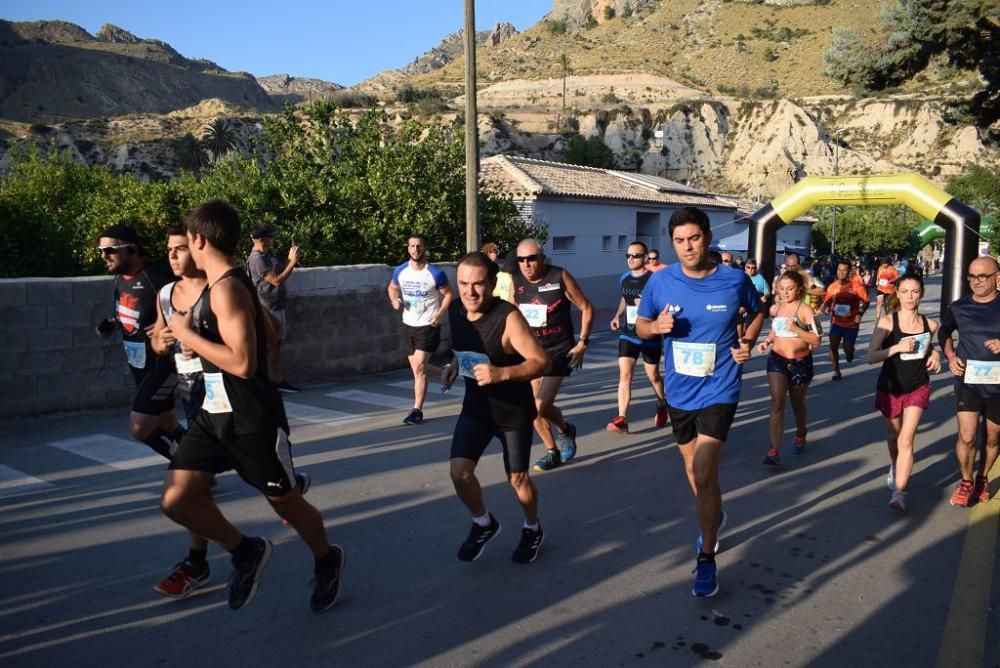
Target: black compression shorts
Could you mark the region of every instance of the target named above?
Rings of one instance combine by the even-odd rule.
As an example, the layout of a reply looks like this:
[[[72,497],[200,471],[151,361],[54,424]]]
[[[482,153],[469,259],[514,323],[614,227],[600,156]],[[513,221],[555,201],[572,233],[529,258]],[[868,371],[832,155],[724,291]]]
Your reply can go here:
[[[462,412],[458,418],[452,442],[450,457],[467,459],[478,462],[487,447],[494,437],[500,441],[502,449],[505,469],[508,474],[525,472],[529,469],[530,449],[534,433],[533,425],[529,422],[525,427],[517,430],[500,430],[489,420]]]
[[[174,409],[174,392],[177,382],[177,377],[173,370],[172,360],[168,363],[162,360],[157,360],[145,369],[138,369],[130,367],[137,387],[132,407],[132,412],[153,416],[159,416]]]
[[[686,445],[692,442],[701,434],[725,442],[736,413],[737,404],[715,404],[697,410],[689,411],[673,407],[668,404],[668,410],[672,427],[676,442],[680,445]]]
[[[662,344],[658,342],[655,346],[642,345],[626,339],[619,339],[619,357],[629,357],[636,360],[642,354],[643,362],[647,364],[658,365],[662,355]]]

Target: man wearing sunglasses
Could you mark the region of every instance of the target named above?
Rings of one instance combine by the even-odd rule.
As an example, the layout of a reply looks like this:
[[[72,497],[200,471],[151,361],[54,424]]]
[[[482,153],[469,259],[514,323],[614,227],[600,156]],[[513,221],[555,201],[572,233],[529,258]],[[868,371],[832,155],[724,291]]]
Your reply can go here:
[[[667,423],[667,406],[664,396],[663,379],[659,372],[659,366],[662,350],[662,337],[656,336],[651,339],[640,339],[635,330],[636,317],[643,289],[653,273],[644,266],[646,247],[644,243],[635,240],[626,251],[627,270],[619,278],[621,298],[615,314],[610,323],[612,331],[620,331],[618,360],[619,372],[618,395],[618,415],[605,427],[608,431],[620,434],[629,434],[627,413],[631,398],[631,385],[636,364],[640,353],[643,359],[645,372],[657,398],[657,407],[654,418],[654,426],[661,427]]]
[[[970,264],[967,278],[972,293],[954,301],[945,313],[938,331],[939,340],[955,380],[957,430],[956,457],[961,478],[950,500],[951,505],[965,507],[977,502],[988,502],[990,497],[988,474],[1000,453],[1000,337],[1000,302],[997,283],[1000,266],[993,257],[980,257]],[[986,432],[985,447],[976,469],[976,444],[981,414],[985,418]],[[951,334],[957,330],[961,333],[956,347]]]
[[[592,326],[593,307],[569,272],[560,267],[549,264],[538,241],[527,239],[520,242],[516,250],[517,270],[514,277],[514,302],[524,316],[552,363],[549,375],[531,381],[538,413],[534,424],[547,450],[546,455],[534,464],[535,471],[546,471],[556,468],[571,460],[576,454],[576,427],[565,421],[562,413],[554,402],[564,378],[582,365]],[[571,314],[570,303],[581,311],[582,316],[580,340],[576,341]],[[555,436],[551,428],[554,424],[557,430]]]
[[[149,261],[135,229],[127,225],[113,225],[100,233],[98,250],[110,274],[114,275],[115,317],[103,320],[97,327],[98,335],[109,338],[117,331],[121,331],[127,361],[137,387],[130,417],[130,431],[135,439],[148,445],[156,452],[169,459],[176,448],[184,431],[178,422],[174,408],[174,390],[176,383],[173,360],[156,354],[149,340],[157,321],[157,298],[160,288],[176,279],[168,270]]]

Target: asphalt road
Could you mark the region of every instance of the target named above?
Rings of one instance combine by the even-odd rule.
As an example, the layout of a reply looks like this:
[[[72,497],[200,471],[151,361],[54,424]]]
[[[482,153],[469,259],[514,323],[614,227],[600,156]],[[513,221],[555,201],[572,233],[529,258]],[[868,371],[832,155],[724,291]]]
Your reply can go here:
[[[954,409],[950,379],[941,373],[933,380],[933,398],[918,434],[916,465],[905,516],[889,511],[883,421],[872,405],[877,369],[859,360],[844,367],[844,381],[833,384],[825,351],[816,354],[817,377],[809,393],[809,446],[801,457],[791,453],[793,422],[789,408],[783,470],[764,468],[769,404],[763,355],[746,365],[742,401],[720,470],[729,520],[718,559],[721,593],[710,600],[690,596],[697,530],[694,506],[670,429],[654,429],[652,392],[636,378],[630,436],[609,434],[604,425],[615,415],[616,341],[609,332],[596,337],[584,369],[568,379],[560,403],[579,431],[579,455],[569,466],[536,477],[546,538],[539,560],[527,566],[510,562],[522,519],[494,444],[478,466],[488,505],[504,528],[474,564],[454,558],[471,520],[451,490],[447,459],[461,392],[434,395],[420,427],[400,424],[410,402],[405,372],[349,379],[289,395],[297,466],[315,479],[308,498],[322,510],[332,538],[348,551],[342,596],[335,609],[318,616],[308,610],[311,559],[305,547],[253,491],[232,474],[221,477],[217,495],[223,510],[245,533],[268,536],[277,546],[256,599],[241,612],[226,608],[227,555],[210,548],[214,586],[181,602],[160,599],[151,588],[186,552],[185,535],[157,510],[164,463],[128,440],[125,409],[0,422],[0,661],[6,666],[211,665],[278,666],[503,666],[542,663],[553,666],[731,665],[736,666],[1000,665],[1000,572],[996,553],[999,499],[969,510],[947,504],[958,475],[953,461]],[[935,312],[940,285],[932,279],[924,312]],[[863,354],[873,322],[869,313],[858,342]]]

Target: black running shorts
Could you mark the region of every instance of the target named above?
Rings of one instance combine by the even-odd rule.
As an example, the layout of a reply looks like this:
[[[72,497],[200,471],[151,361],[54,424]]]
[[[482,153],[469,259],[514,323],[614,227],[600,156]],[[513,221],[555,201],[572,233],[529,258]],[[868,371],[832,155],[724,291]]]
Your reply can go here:
[[[416,327],[403,324],[403,337],[407,356],[411,356],[417,351],[421,351],[431,353],[435,353],[440,345],[441,330],[440,326],[424,326]]]
[[[556,351],[544,351],[550,357],[551,363],[551,370],[545,375],[548,377],[568,377],[575,370],[569,364],[569,360],[568,349]]]
[[[736,413],[737,404],[715,404],[697,410],[689,411],[673,407],[668,404],[668,410],[672,427],[676,442],[681,446],[693,442],[700,434],[725,442]]]
[[[662,342],[655,345],[641,345],[626,339],[619,339],[619,348],[618,357],[629,357],[633,359],[637,359],[641,353],[644,364],[658,365],[662,355]]]
[[[170,470],[188,470],[215,473],[233,469],[249,484],[270,498],[282,496],[296,487],[295,475],[287,432],[279,427],[249,434],[232,435],[222,440],[216,436],[204,410],[197,417],[182,439],[170,466]]]
[[[458,418],[452,442],[450,458],[462,458],[478,462],[487,447],[494,437],[500,441],[502,449],[505,469],[508,474],[525,472],[529,469],[530,450],[535,430],[530,422],[522,429],[504,431],[499,429],[489,420],[463,412]]]
[[[956,412],[975,412],[985,415],[986,419],[995,424],[1000,424],[1000,397],[992,398],[985,398],[973,391],[970,387],[963,383],[959,383],[955,385],[956,407]]]
[[[172,359],[158,358],[152,362],[144,369],[138,369],[130,367],[137,387],[132,407],[133,412],[151,416],[159,416],[174,409],[174,392],[177,382]]]

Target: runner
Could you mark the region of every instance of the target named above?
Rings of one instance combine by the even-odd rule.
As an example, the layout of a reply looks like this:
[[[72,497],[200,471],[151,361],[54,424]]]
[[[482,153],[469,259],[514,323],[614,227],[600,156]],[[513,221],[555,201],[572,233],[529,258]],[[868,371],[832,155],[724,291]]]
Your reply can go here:
[[[882,316],[886,298],[894,293],[896,288],[895,283],[899,277],[899,273],[892,264],[889,257],[886,257],[876,272],[876,289],[877,293],[876,306],[876,320]]]
[[[767,374],[771,400],[769,423],[770,448],[762,463],[768,466],[781,466],[780,450],[784,428],[785,398],[790,395],[796,426],[794,449],[795,454],[802,454],[805,450],[807,431],[807,411],[805,401],[807,391],[814,374],[812,348],[820,344],[815,313],[803,300],[805,285],[802,275],[795,271],[788,271],[779,279],[778,288],[781,301],[772,322],[771,332],[758,348],[761,353],[772,347],[767,363]]]
[[[918,313],[919,303],[924,293],[924,285],[920,275],[906,274],[899,280],[896,293],[900,301],[900,311],[880,318],[870,341],[868,355],[869,364],[883,363],[877,383],[875,406],[885,417],[890,464],[887,483],[891,491],[889,506],[897,511],[905,511],[908,481],[913,468],[915,435],[922,415],[929,405],[931,387],[928,370],[936,374],[941,368],[939,354],[933,349],[932,338],[938,328],[938,323]]]
[[[149,261],[136,231],[128,225],[114,225],[101,232],[98,249],[110,273],[115,276],[114,296],[116,307],[116,317],[101,322],[97,328],[98,334],[106,338],[121,330],[127,361],[137,388],[130,415],[130,431],[134,439],[144,443],[169,460],[184,433],[175,413],[173,393],[176,380],[172,359],[155,355],[150,339],[157,319],[157,293],[162,286],[175,280],[166,269]]]
[[[953,302],[945,314],[938,332],[939,341],[948,360],[950,370],[955,377],[958,435],[956,446],[956,458],[962,478],[950,500],[952,505],[967,506],[976,501],[985,503],[990,497],[988,476],[1000,452],[1000,337],[1000,302],[998,298],[997,275],[1000,268],[993,257],[981,257],[971,262],[968,277],[972,293]],[[980,414],[985,418],[986,435],[984,451],[976,468],[976,445]],[[957,348],[951,339],[954,331],[960,332]]]
[[[514,276],[514,294],[515,304],[525,317],[534,334],[551,360],[551,366],[547,376],[531,380],[538,414],[533,423],[547,450],[546,455],[534,463],[534,470],[548,471],[572,460],[577,450],[575,426],[565,421],[562,412],[554,403],[564,378],[570,375],[574,369],[582,367],[584,354],[588,345],[593,319],[593,307],[569,272],[560,267],[549,264],[540,243],[530,238],[519,242],[516,252],[518,270]],[[576,342],[570,308],[571,303],[581,311],[582,316],[580,340]],[[553,436],[553,424],[558,432]]]
[[[391,305],[397,311],[402,309],[403,336],[407,351],[407,357],[414,379],[414,408],[403,420],[404,424],[420,424],[423,420],[422,406],[425,400],[427,387],[426,364],[440,344],[440,322],[453,298],[453,294],[444,271],[426,261],[426,240],[422,235],[414,234],[407,239],[408,260],[395,268],[387,290]]]
[[[607,426],[607,431],[626,435],[629,431],[627,413],[631,398],[631,388],[634,371],[638,357],[642,355],[646,375],[657,398],[657,407],[654,418],[654,426],[661,427],[667,423],[668,418],[662,378],[658,369],[662,351],[662,337],[655,337],[651,340],[642,340],[635,333],[635,323],[642,290],[653,273],[643,266],[647,247],[641,242],[635,241],[626,250],[626,261],[628,268],[619,279],[621,297],[616,313],[610,324],[612,331],[620,331],[618,359],[619,372],[618,393],[618,414]],[[620,320],[624,313],[625,321]]]
[[[748,258],[745,265],[745,272],[750,278],[760,298],[761,310],[766,308],[771,292],[767,282],[758,272],[758,266],[755,258]]]
[[[481,250],[491,261],[498,265],[499,270],[496,282],[496,286],[493,292],[493,297],[498,297],[508,302],[512,302],[513,282],[513,278],[512,274],[500,267],[499,250],[495,243],[490,242],[485,244]]]
[[[649,249],[647,256],[646,268],[650,271],[654,273],[666,268],[668,266],[660,262],[660,255],[658,249]]]
[[[315,560],[311,608],[318,613],[334,605],[339,593],[346,552],[341,547],[329,544],[320,513],[304,499],[296,484],[284,407],[278,389],[268,377],[264,316],[248,274],[232,265],[240,234],[240,220],[235,210],[227,202],[212,200],[194,208],[184,218],[191,255],[197,267],[205,272],[208,284],[196,309],[174,315],[168,323],[175,340],[201,358],[207,394],[201,409],[177,451],[166,478],[160,506],[169,518],[231,552],[234,569],[229,582],[229,607],[240,610],[255,596],[263,570],[274,547],[265,538],[243,536],[222,514],[209,491],[213,474],[231,468],[264,495],[276,512],[290,523],[310,548]]]
[[[456,424],[450,455],[450,474],[456,493],[472,514],[473,522],[469,535],[458,550],[458,559],[471,562],[480,556],[486,544],[500,532],[500,524],[484,505],[482,490],[475,473],[478,461],[494,437],[500,441],[507,478],[521,505],[525,518],[520,541],[512,556],[514,563],[530,563],[537,557],[544,535],[538,516],[537,491],[528,473],[534,419],[537,414],[530,381],[541,377],[548,369],[549,361],[518,309],[509,303],[492,295],[498,268],[484,253],[467,253],[455,269],[460,300],[451,305],[449,315],[454,362],[443,369],[428,367],[429,371],[440,378],[444,387],[450,387],[459,374],[464,376],[466,389],[461,413]]]
[[[839,381],[842,377],[839,360],[839,346],[843,340],[846,362],[853,362],[855,354],[855,345],[864,308],[868,301],[868,295],[860,280],[851,274],[851,265],[846,261],[840,261],[837,266],[837,278],[827,289],[822,308],[823,312],[831,316],[831,325],[829,333],[829,354],[833,370],[832,380]]]
[[[652,277],[644,289],[639,307],[636,329],[640,339],[664,334],[665,374],[669,416],[688,479],[696,498],[700,529],[693,596],[714,596],[718,590],[716,556],[719,532],[725,522],[718,471],[723,447],[735,414],[741,386],[740,368],[749,358],[763,321],[758,294],[746,274],[708,263],[707,256],[712,237],[708,216],[698,208],[684,207],[672,213],[668,228],[679,262]],[[754,314],[743,339],[736,338],[736,322],[741,307]]]

